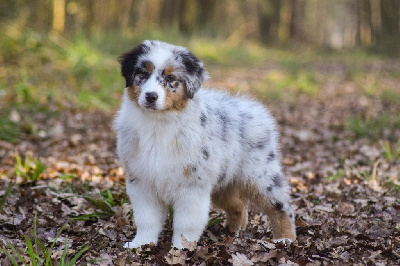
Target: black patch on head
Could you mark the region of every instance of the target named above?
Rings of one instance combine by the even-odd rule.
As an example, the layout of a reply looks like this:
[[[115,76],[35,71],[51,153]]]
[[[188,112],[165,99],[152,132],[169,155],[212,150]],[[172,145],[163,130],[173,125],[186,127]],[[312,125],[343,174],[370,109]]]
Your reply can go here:
[[[268,192],[271,192],[272,190],[272,186],[268,186],[267,189]]]
[[[267,158],[267,163],[273,161],[275,158],[275,153],[271,151],[268,155]]]
[[[188,97],[191,99],[194,97],[194,93],[200,88],[202,84],[205,80],[207,76],[206,72],[202,65],[202,62],[199,60],[189,51],[175,50],[173,52],[177,60],[180,59],[183,65],[186,75],[183,79],[183,83],[184,83],[186,88]]]
[[[187,73],[191,75],[198,75],[200,76],[204,70],[201,66],[201,62],[190,52],[185,52],[187,53],[181,53],[182,62],[184,66]]]
[[[275,174],[272,176],[272,180],[274,184],[274,186],[278,187],[282,187],[283,183],[282,181],[282,177],[281,174]]]
[[[196,166],[193,166],[192,164],[191,168],[192,172],[196,172],[197,170]]]
[[[148,61],[143,61],[140,65],[141,68],[147,69],[147,67],[150,62]]]
[[[201,113],[200,119],[200,123],[203,128],[206,124],[207,122],[207,116],[203,113]]]
[[[207,159],[208,161],[209,155],[210,157],[208,149],[205,147],[203,147],[202,150],[203,157],[206,161]]]
[[[133,76],[136,68],[137,62],[140,56],[147,53],[149,51],[149,47],[142,43],[131,50],[125,53],[119,57],[119,61],[121,65],[121,73],[122,75],[125,79],[126,83],[126,87],[132,85],[133,81]]]
[[[277,201],[274,205],[274,206],[277,210],[282,211],[283,207],[283,203],[279,201]]]

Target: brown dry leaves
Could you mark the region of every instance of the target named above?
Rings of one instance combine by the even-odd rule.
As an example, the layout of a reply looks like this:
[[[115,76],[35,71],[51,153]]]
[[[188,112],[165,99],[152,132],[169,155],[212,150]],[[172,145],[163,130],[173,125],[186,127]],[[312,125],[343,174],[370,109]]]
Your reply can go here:
[[[34,214],[38,215],[37,230],[38,237],[48,243],[52,242],[63,224],[67,224],[55,247],[53,256],[56,260],[67,240],[71,254],[87,243],[91,249],[80,259],[80,264],[125,265],[155,264],[236,265],[278,265],[365,264],[398,265],[400,258],[400,210],[399,191],[393,191],[383,185],[386,179],[398,180],[400,171],[399,160],[389,161],[383,157],[379,143],[366,139],[354,139],[344,126],[345,119],[354,114],[367,115],[373,110],[385,108],[400,111],[398,106],[383,107],[379,100],[359,95],[353,85],[344,77],[334,84],[326,83],[319,96],[311,97],[299,96],[295,102],[287,101],[269,102],[268,105],[280,125],[284,168],[292,184],[293,204],[296,210],[297,240],[290,244],[272,243],[267,217],[262,214],[250,213],[249,227],[237,237],[230,234],[219,224],[207,229],[196,247],[186,242],[188,249],[180,250],[171,249],[171,230],[167,225],[157,246],[148,245],[134,251],[121,248],[124,242],[132,239],[135,234],[134,225],[130,218],[130,205],[124,202],[124,175],[115,155],[115,135],[111,128],[113,113],[93,112],[81,112],[74,110],[63,110],[58,116],[39,114],[32,115],[32,119],[37,129],[37,135],[23,135],[16,145],[0,141],[0,196],[4,195],[4,188],[15,178],[13,172],[15,154],[25,155],[28,151],[48,166],[40,181],[33,184],[20,182],[13,189],[0,215],[0,246],[4,248],[7,241],[17,247],[25,248],[23,236],[32,233]],[[95,209],[83,199],[72,195],[97,195],[106,189],[110,190],[120,204],[113,207],[114,216],[85,222],[71,221],[69,217],[80,214],[94,213]],[[10,261],[1,253],[0,264],[9,265]],[[391,78],[391,82],[400,84],[397,78]],[[75,177],[60,179],[67,174]],[[328,74],[337,77],[341,75],[329,72]],[[376,175],[372,179],[375,165]],[[241,82],[246,82],[245,76]]]

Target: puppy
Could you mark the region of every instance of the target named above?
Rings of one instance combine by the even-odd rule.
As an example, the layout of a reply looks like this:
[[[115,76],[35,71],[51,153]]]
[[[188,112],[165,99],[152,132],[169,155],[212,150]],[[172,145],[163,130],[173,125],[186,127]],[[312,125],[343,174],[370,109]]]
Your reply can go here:
[[[125,243],[125,247],[134,248],[151,243],[157,244],[159,234],[162,230],[169,204],[173,206],[174,213],[173,226],[173,247],[182,248],[182,236],[191,241],[198,241],[207,223],[211,203],[225,211],[227,219],[226,224],[231,231],[244,230],[248,222],[247,209],[250,203],[268,215],[272,228],[274,239],[284,239],[295,240],[294,216],[290,203],[289,186],[282,172],[279,159],[278,135],[274,119],[262,104],[242,97],[233,97],[224,92],[202,89],[202,83],[209,77],[201,62],[185,48],[158,41],[145,41],[120,57],[121,71],[126,83],[122,104],[115,121],[115,129],[117,133],[117,152],[127,176],[126,188],[132,204],[137,233],[133,241]]]

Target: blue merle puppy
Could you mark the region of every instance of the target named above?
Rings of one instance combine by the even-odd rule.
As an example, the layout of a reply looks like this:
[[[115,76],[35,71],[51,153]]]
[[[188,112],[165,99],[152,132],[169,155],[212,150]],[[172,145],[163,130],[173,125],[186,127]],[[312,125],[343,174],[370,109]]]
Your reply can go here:
[[[234,97],[224,92],[202,88],[202,84],[209,77],[202,63],[185,48],[158,41],[145,41],[120,57],[122,75],[127,82],[121,107],[115,121],[115,129],[117,133],[117,153],[127,175],[126,188],[132,204],[137,233],[133,241],[125,243],[125,247],[134,248],[152,242],[157,245],[159,234],[162,230],[169,204],[173,206],[174,213],[173,228],[173,247],[182,248],[182,236],[191,241],[198,241],[207,223],[211,203],[225,211],[227,217],[226,224],[231,231],[245,230],[248,220],[248,207],[252,206],[268,215],[275,240],[296,239],[293,211],[290,204],[289,187],[281,168],[279,157],[278,133],[274,119],[262,104],[244,97]]]

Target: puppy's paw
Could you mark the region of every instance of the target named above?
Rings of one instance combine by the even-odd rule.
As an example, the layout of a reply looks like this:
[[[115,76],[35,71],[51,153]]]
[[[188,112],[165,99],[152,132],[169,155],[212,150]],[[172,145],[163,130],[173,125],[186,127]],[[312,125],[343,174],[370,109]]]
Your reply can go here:
[[[142,245],[149,244],[155,245],[153,241],[146,241],[135,238],[132,241],[128,242],[125,243],[123,247],[126,248],[132,249],[133,248],[140,248]]]
[[[278,243],[289,244],[293,242],[291,239],[285,238],[278,238],[280,239],[275,239],[271,240],[275,243]]]
[[[172,245],[173,248],[179,249],[183,249],[184,248],[182,244],[180,242],[176,243],[174,242]]]
[[[129,241],[131,242],[126,242],[123,247],[126,248],[131,248],[129,249],[136,248],[137,248],[141,246],[140,244],[134,241]]]
[[[197,240],[188,240],[182,233],[180,241],[177,237],[173,239],[172,247],[178,249],[187,249],[190,251],[192,251],[196,249],[197,247]]]

